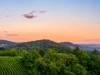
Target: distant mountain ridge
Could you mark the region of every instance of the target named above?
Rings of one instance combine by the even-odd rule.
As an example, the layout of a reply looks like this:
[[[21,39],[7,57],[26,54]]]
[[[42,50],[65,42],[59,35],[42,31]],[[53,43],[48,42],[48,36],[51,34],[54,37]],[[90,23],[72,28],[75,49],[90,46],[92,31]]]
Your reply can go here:
[[[14,44],[16,43],[11,41],[5,40],[0,40],[0,44]]]
[[[100,44],[76,44],[69,42],[62,42],[58,43],[50,40],[44,39],[42,40],[38,40],[26,42],[18,43],[6,40],[0,40],[0,47],[4,46],[2,47],[6,46],[10,47],[23,48],[28,48],[32,49],[35,48],[33,49],[41,48],[45,48],[43,49],[48,48],[53,48],[66,47],[74,48],[78,46],[80,48],[84,50],[89,50],[87,51],[92,50],[96,49],[95,48],[99,50],[100,50]]]

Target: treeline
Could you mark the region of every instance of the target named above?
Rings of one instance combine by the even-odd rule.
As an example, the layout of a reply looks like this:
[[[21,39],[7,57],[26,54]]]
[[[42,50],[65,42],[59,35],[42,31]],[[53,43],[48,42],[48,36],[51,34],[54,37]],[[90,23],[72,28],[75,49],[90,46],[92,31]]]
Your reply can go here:
[[[0,56],[13,56],[11,57],[16,56],[23,56],[25,52],[31,52],[23,49],[22,50],[18,50],[17,48],[6,48],[2,50],[0,50]]]
[[[30,75],[99,75],[100,73],[100,55],[99,50],[98,52],[95,48],[95,50],[91,52],[87,52],[80,50],[77,46],[74,50],[69,53],[70,52],[64,52],[66,53],[60,52],[55,51],[57,50],[52,49],[48,49],[48,50],[44,52],[43,50],[34,50],[30,52],[26,51],[23,52],[22,62]]]
[[[8,50],[10,49],[5,49],[1,51],[0,52],[0,56],[18,56],[19,55],[19,51],[15,48],[11,48],[13,49]]]
[[[28,75],[99,75],[100,73],[100,52],[98,50],[94,49],[94,51],[88,52],[82,50],[77,47],[73,50],[71,49],[69,50],[65,48],[63,51],[63,48],[62,48],[58,50],[57,50],[53,48],[49,48],[46,50],[45,50],[41,48],[40,48],[36,50],[18,50],[17,48],[13,48],[7,49],[6,48],[0,51],[0,56],[20,56],[21,58],[21,62],[25,68],[26,68],[28,73],[30,74]]]

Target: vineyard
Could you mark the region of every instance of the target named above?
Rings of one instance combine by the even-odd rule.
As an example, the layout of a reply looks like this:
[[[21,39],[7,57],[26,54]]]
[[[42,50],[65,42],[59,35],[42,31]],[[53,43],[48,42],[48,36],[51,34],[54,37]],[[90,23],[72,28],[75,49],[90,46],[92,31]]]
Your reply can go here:
[[[20,57],[0,57],[0,75],[27,75],[26,71],[22,66],[20,62]]]

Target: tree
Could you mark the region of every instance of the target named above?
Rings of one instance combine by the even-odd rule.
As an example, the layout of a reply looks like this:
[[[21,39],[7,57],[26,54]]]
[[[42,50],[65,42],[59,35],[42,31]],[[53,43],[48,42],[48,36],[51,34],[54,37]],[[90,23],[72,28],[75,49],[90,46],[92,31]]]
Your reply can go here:
[[[92,54],[99,55],[100,53],[97,49],[94,49],[92,52]]]
[[[76,64],[72,66],[72,72],[73,72],[77,75],[87,75],[87,72],[85,68],[79,64]]]
[[[81,55],[83,52],[84,51],[80,50],[81,49],[77,46],[74,50],[74,54],[77,56]]]

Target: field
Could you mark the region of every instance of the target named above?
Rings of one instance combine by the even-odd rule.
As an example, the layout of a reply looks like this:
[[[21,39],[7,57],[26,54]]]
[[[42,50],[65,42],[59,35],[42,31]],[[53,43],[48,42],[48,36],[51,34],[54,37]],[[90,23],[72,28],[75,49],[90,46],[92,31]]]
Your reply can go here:
[[[2,56],[4,57],[0,57],[0,75],[28,75],[26,72],[26,71],[22,66],[20,62],[20,57],[10,57]]]

